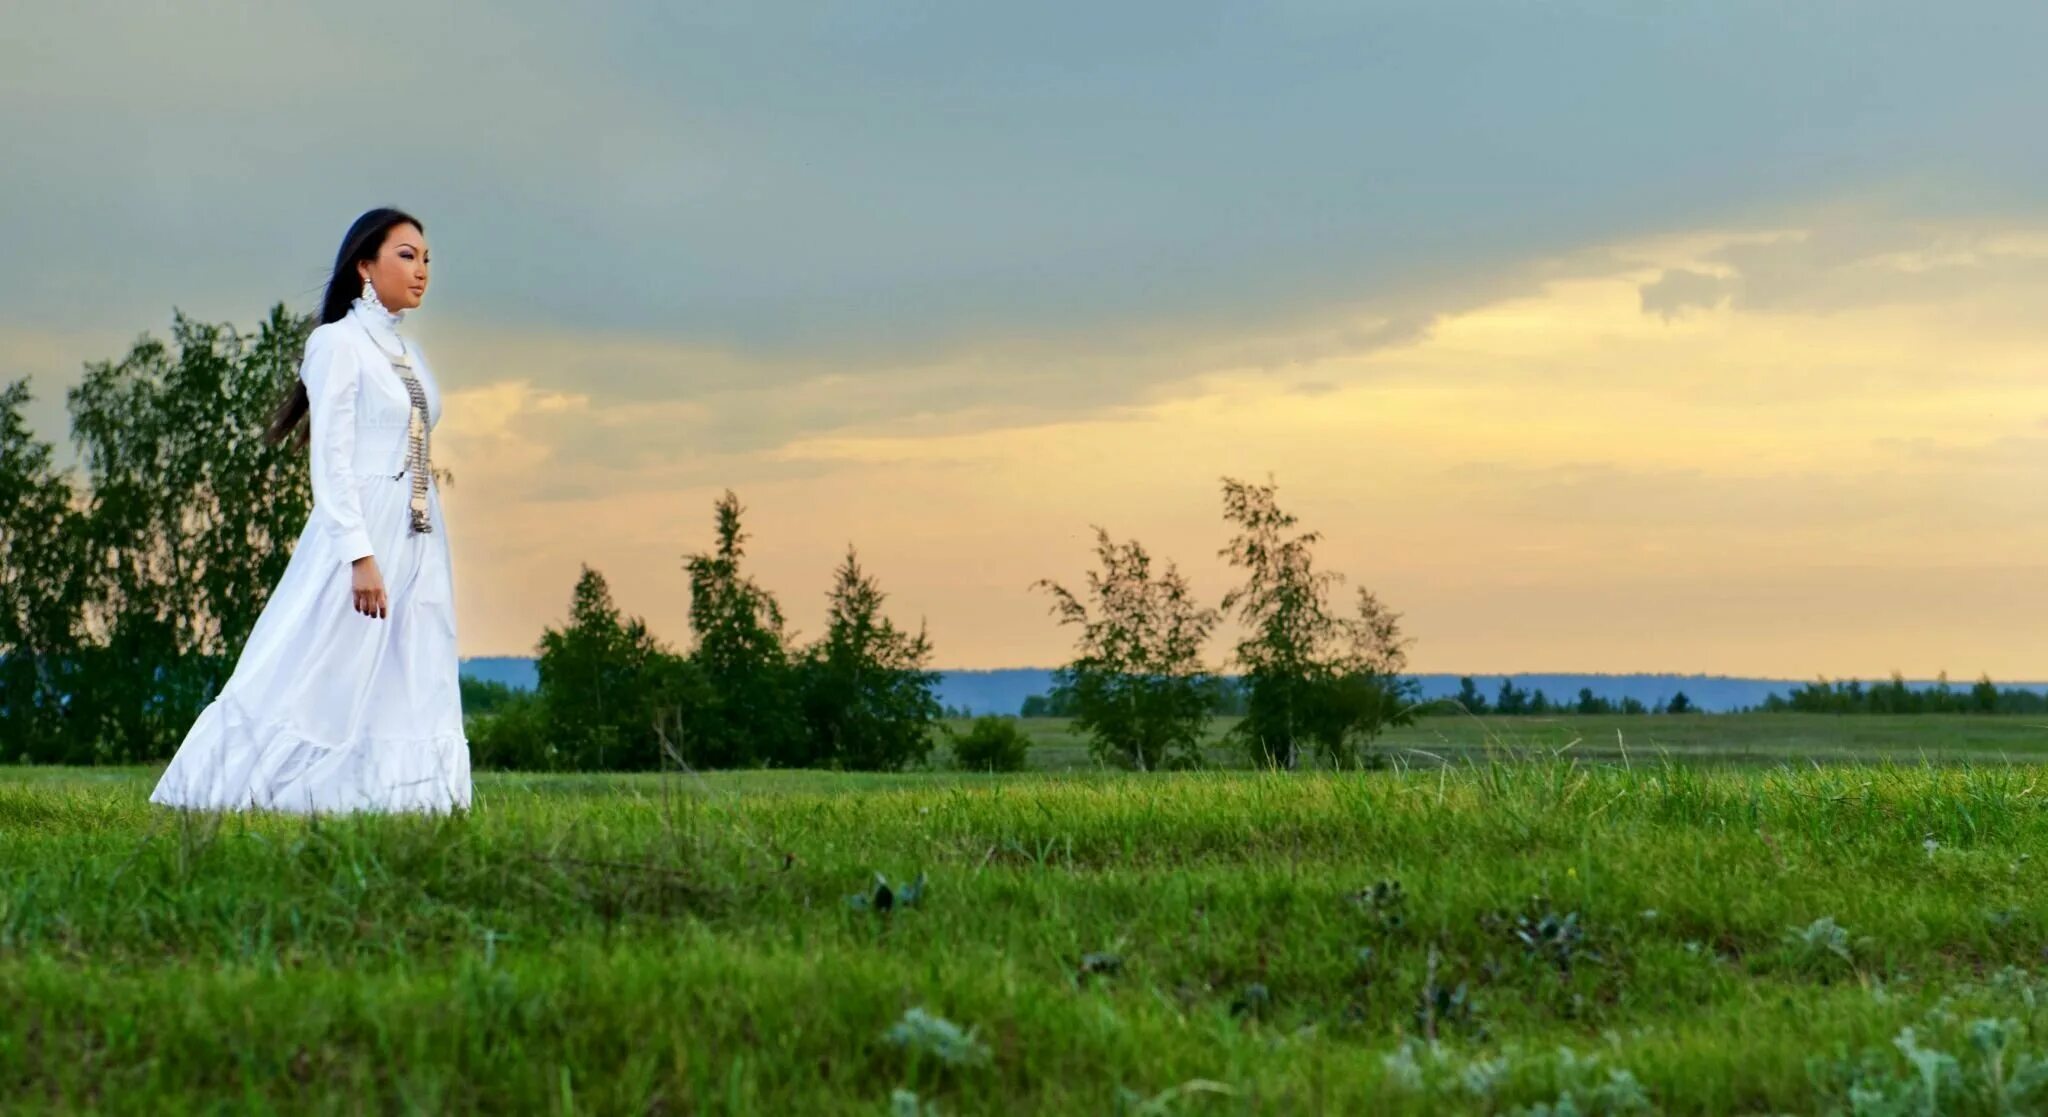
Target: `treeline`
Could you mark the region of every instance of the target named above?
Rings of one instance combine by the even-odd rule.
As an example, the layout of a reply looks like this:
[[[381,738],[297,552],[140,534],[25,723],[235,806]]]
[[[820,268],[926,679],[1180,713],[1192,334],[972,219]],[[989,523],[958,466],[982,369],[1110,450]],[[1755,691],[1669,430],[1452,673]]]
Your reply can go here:
[[[1595,694],[1590,687],[1582,687],[1574,698],[1553,700],[1539,687],[1532,690],[1516,686],[1512,679],[1505,679],[1490,702],[1470,676],[1461,677],[1459,694],[1432,707],[1430,712],[1438,714],[1468,713],[1473,715],[1534,716],[1570,714],[1588,716],[1633,716],[1699,713],[1699,709],[1683,691],[1678,691],[1669,699],[1652,705],[1630,696],[1615,700]]]
[[[586,568],[576,588],[567,625],[542,636],[534,693],[473,683],[472,755],[478,764],[526,769],[654,767],[671,760],[703,768],[767,765],[889,770],[928,762],[935,735],[949,737],[956,764],[973,770],[1022,767],[1030,741],[1010,719],[985,717],[958,733],[936,724],[951,712],[935,701],[927,637],[900,632],[879,612],[883,597],[850,550],[833,586],[825,635],[807,649],[791,647],[776,599],[744,574],[740,504],[730,491],[717,503],[715,549],[689,557],[691,651],[669,649],[613,604],[601,575]],[[1349,616],[1334,610],[1330,594],[1341,578],[1313,565],[1314,532],[1301,532],[1275,502],[1275,488],[1224,479],[1225,516],[1238,532],[1223,552],[1245,577],[1217,608],[1200,607],[1171,563],[1158,568],[1138,542],[1117,543],[1097,528],[1097,569],[1078,593],[1050,579],[1033,584],[1051,596],[1056,617],[1077,630],[1075,658],[1056,672],[1055,700],[1104,763],[1144,770],[1200,766],[1210,720],[1220,708],[1236,715],[1235,742],[1258,763],[1293,768],[1309,757],[1337,766],[1372,763],[1368,745],[1386,728],[1413,720],[1418,686],[1402,674],[1406,652],[1397,617],[1361,588]],[[1203,647],[1225,609],[1234,611],[1249,633],[1233,650],[1241,675],[1226,679],[1204,666]]]
[[[1986,674],[1965,690],[1952,687],[1944,672],[1933,686],[1919,687],[1908,685],[1901,675],[1895,672],[1889,681],[1865,685],[1859,680],[1820,680],[1797,687],[1787,695],[1771,694],[1760,707],[1763,711],[1840,714],[2038,714],[2048,713],[2048,694],[2024,687],[1999,687]]]
[[[1589,688],[1582,688],[1574,698],[1552,701],[1540,687],[1532,691],[1505,680],[1493,699],[1486,698],[1471,677],[1461,677],[1461,689],[1456,696],[1419,704],[1415,711],[1418,716],[1450,716],[1462,714],[1547,715],[1553,714],[1632,715],[1688,714],[1702,712],[1682,690],[1654,705],[1629,697],[1616,700],[1597,695]],[[1249,709],[1249,692],[1238,679],[1218,677],[1210,679],[1202,690],[1210,715],[1223,717],[1242,716]],[[1056,686],[1047,693],[1027,696],[1018,711],[1022,717],[1071,718],[1077,713],[1076,697],[1070,689]]]
[[[543,632],[538,655],[539,689],[470,688],[489,708],[470,708],[472,761],[482,766],[531,770],[774,767],[893,770],[927,761],[942,709],[934,694],[938,674],[929,669],[930,643],[922,628],[914,635],[898,628],[880,611],[885,597],[850,546],[834,577],[824,634],[806,647],[793,644],[776,598],[746,575],[741,503],[729,490],[716,504],[716,543],[710,551],[686,556],[692,647],[682,653],[653,636],[643,619],[621,615],[601,574],[585,566],[573,592],[567,624]]]

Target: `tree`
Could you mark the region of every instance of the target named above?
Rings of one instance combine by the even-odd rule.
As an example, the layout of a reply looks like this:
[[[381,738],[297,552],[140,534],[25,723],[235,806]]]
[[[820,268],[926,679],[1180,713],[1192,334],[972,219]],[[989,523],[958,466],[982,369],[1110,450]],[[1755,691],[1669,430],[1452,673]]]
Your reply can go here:
[[[460,675],[458,685],[462,709],[465,717],[493,713],[521,700],[528,692],[500,681],[475,678],[468,675]]]
[[[746,537],[741,522],[743,507],[729,489],[715,505],[716,543],[712,551],[685,556],[691,591],[689,618],[696,645],[689,656],[708,692],[708,700],[691,711],[684,725],[684,754],[692,763],[707,767],[727,767],[767,763],[791,767],[806,760],[806,743],[796,701],[797,693],[786,642],[783,615],[774,598],[740,570]]]
[[[806,654],[803,677],[803,710],[812,747],[807,763],[847,769],[896,770],[929,757],[933,724],[941,712],[934,691],[940,676],[927,668],[931,648],[924,628],[912,637],[879,613],[885,596],[860,567],[852,545],[836,574],[825,635]]]
[[[1473,678],[1468,675],[1460,678],[1460,687],[1455,700],[1465,711],[1473,715],[1483,715],[1488,712],[1489,706],[1487,700],[1478,688]]]
[[[1679,691],[1669,701],[1666,711],[1671,714],[1683,714],[1696,713],[1697,709],[1689,698],[1683,691]]]
[[[1116,544],[1102,527],[1096,527],[1096,553],[1102,569],[1088,573],[1087,601],[1049,579],[1033,584],[1054,596],[1052,610],[1062,624],[1078,627],[1076,658],[1055,673],[1057,687],[1071,694],[1076,728],[1089,735],[1095,755],[1144,771],[1164,764],[1191,765],[1200,763],[1200,743],[1212,700],[1210,677],[1201,665],[1201,649],[1218,620],[1217,611],[1197,607],[1187,582],[1171,563],[1154,577],[1151,558],[1138,541]]]
[[[1529,696],[1527,691],[1516,686],[1511,678],[1504,678],[1495,701],[1496,711],[1503,716],[1525,715],[1528,711]]]
[[[1315,570],[1312,548],[1322,537],[1314,531],[1294,532],[1298,519],[1278,508],[1275,484],[1253,485],[1227,477],[1223,479],[1225,517],[1239,532],[1221,554],[1244,573],[1245,582],[1224,596],[1222,610],[1235,613],[1246,633],[1235,649],[1245,695],[1245,714],[1232,732],[1257,762],[1297,768],[1305,747],[1314,747],[1333,763],[1347,763],[1385,727],[1412,719],[1415,686],[1401,677],[1407,642],[1400,637],[1398,615],[1387,610],[1369,591],[1361,590],[1354,616],[1341,619],[1332,613],[1328,597],[1342,575]]]
[[[1336,622],[1345,644],[1325,665],[1310,694],[1308,735],[1325,761],[1339,767],[1362,764],[1364,750],[1385,728],[1412,722],[1419,697],[1419,684],[1403,677],[1409,641],[1400,634],[1399,615],[1387,609],[1367,588],[1359,587],[1355,616]]]
[[[1315,690],[1325,675],[1323,656],[1335,627],[1328,605],[1329,592],[1341,577],[1313,569],[1313,547],[1322,537],[1312,530],[1291,534],[1298,520],[1278,507],[1275,484],[1254,485],[1226,477],[1223,481],[1225,516],[1240,532],[1221,553],[1245,573],[1245,583],[1224,595],[1222,610],[1235,613],[1247,632],[1234,649],[1248,693],[1246,715],[1235,725],[1234,734],[1256,761],[1290,769],[1298,767],[1304,747],[1310,744],[1307,718]]]
[[[1246,710],[1246,697],[1244,688],[1238,679],[1220,675],[1212,675],[1203,686],[1208,697],[1210,714],[1217,716],[1242,716]]]
[[[91,759],[91,738],[79,738],[68,700],[79,664],[77,655],[85,599],[83,517],[68,477],[54,468],[52,446],[33,438],[22,412],[32,397],[24,380],[0,388],[0,761],[68,762]]]
[[[527,765],[554,768],[654,770],[663,766],[662,731],[680,708],[701,704],[704,698],[690,665],[654,637],[640,618],[623,619],[600,572],[584,565],[573,593],[569,622],[562,629],[546,628],[540,641],[537,666],[548,734],[544,756],[528,759]]]
[[[272,407],[294,379],[311,319],[291,315],[280,303],[252,338],[175,314],[171,345],[144,336],[122,361],[93,363],[68,397],[73,436],[85,463],[89,489],[83,544],[87,553],[81,665],[72,705],[100,747],[97,759],[136,760],[167,755],[219,689],[288,561],[311,507],[310,479],[302,453],[288,443],[270,444],[263,436]]]

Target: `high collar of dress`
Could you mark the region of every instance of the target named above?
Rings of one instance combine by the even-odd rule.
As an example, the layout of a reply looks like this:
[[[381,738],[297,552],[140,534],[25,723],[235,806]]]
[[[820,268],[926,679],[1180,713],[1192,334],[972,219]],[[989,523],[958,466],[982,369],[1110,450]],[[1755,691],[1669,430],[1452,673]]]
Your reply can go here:
[[[377,338],[395,349],[404,343],[397,330],[404,317],[404,311],[390,311],[373,295],[359,296],[352,301],[352,309],[359,321]]]

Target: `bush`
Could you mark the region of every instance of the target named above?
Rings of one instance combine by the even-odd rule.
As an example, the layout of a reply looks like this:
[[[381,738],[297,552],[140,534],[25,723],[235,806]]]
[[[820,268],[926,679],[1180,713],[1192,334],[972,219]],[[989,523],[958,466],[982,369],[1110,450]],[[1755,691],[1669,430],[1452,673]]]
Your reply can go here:
[[[976,719],[965,733],[952,733],[952,749],[956,764],[960,769],[976,771],[1020,771],[1025,768],[1030,744],[1029,738],[1012,719],[993,715],[986,715]]]
[[[543,698],[534,692],[517,691],[512,698],[498,705],[492,712],[472,714],[465,719],[473,767],[482,769],[541,771],[561,770],[573,767],[573,758],[564,756],[553,741],[550,715]]]
[[[459,679],[459,687],[461,706],[466,715],[481,715],[494,713],[499,709],[513,701],[521,694],[521,690],[499,681],[479,679],[463,674]]]

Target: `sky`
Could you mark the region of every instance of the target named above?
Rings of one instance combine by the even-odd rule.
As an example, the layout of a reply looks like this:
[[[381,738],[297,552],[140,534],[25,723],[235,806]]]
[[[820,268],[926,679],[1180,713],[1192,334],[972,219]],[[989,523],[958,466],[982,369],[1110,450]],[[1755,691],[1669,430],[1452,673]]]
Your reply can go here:
[[[832,568],[853,545],[901,624],[927,626],[940,668],[1055,665],[1073,646],[1033,581],[1083,583],[1097,525],[1176,564],[1212,605],[1230,586],[1221,478],[1276,482],[1282,505],[1323,536],[1317,559],[1401,612],[1418,671],[1691,671],[1745,675],[2048,678],[2048,146],[2038,142],[2048,99],[2048,7],[2035,3],[1469,3],[607,4],[11,1],[0,47],[0,379],[30,377],[43,436],[65,441],[64,388],[179,312],[252,329],[275,302],[311,311],[343,230],[365,208],[394,203],[423,217],[435,264],[428,302],[405,321],[448,393],[434,452],[455,477],[446,494],[464,655],[529,654],[586,564],[606,574],[620,607],[687,647],[685,554],[711,546],[713,500],[731,488],[746,506],[752,568],[806,640],[820,631]]]

